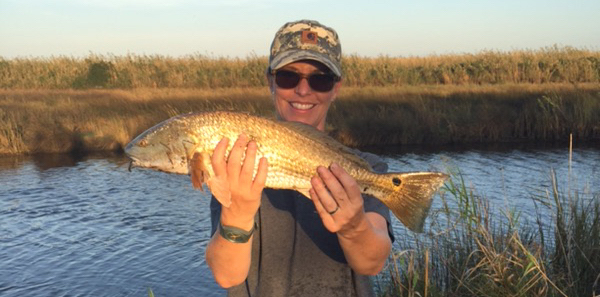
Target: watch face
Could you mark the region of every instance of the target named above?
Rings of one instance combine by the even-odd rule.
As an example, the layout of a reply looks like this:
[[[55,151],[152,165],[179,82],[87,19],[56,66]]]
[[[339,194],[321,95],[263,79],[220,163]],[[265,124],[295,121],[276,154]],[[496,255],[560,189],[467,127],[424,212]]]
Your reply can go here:
[[[243,238],[244,237],[240,235],[230,231],[225,231],[226,237],[232,240],[237,241]]]
[[[238,243],[243,243],[247,242],[250,238],[253,232],[253,229],[249,231],[245,231],[234,227],[231,227],[220,225],[219,228],[220,233],[222,237],[231,242]]]

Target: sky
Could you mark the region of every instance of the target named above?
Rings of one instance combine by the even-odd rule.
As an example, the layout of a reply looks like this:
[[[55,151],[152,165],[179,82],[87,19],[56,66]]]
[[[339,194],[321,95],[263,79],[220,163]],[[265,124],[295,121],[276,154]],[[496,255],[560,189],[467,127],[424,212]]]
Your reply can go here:
[[[233,57],[266,56],[274,34],[284,23],[301,19],[312,19],[334,28],[340,37],[343,53],[371,57],[382,55],[396,57],[475,53],[486,51],[534,50],[553,46],[600,50],[600,0],[445,0],[361,0],[332,1],[322,0],[137,0],[0,0],[0,57],[7,59],[16,58],[65,56],[74,57],[85,57],[91,54],[108,55],[159,55],[176,57],[191,55],[205,55],[215,57]]]

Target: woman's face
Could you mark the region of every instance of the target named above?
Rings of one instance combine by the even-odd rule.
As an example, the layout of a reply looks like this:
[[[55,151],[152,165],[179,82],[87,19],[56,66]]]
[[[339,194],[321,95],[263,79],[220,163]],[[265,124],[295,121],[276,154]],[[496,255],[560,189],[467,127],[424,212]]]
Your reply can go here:
[[[329,91],[321,92],[313,90],[310,86],[306,78],[302,78],[296,86],[288,89],[280,87],[276,84],[274,75],[269,75],[269,86],[272,92],[276,110],[279,119],[287,121],[301,122],[313,126],[324,132],[327,112],[331,104],[335,99],[341,85],[340,81],[335,82],[334,87]],[[310,60],[304,60],[291,63],[279,69],[278,71],[290,71],[298,73],[303,77],[307,77],[312,74],[323,73],[330,73],[329,69],[321,63]]]

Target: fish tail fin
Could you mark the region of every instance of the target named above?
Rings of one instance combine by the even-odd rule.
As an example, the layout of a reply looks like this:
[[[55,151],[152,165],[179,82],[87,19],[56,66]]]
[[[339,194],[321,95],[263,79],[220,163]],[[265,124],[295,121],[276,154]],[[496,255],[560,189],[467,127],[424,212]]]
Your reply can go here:
[[[433,195],[443,184],[448,177],[446,174],[434,172],[413,172],[411,173],[392,173],[384,174],[386,180],[390,181],[393,188],[392,194],[387,195],[382,201],[403,224],[411,230],[417,232],[422,232],[425,220],[432,202]]]

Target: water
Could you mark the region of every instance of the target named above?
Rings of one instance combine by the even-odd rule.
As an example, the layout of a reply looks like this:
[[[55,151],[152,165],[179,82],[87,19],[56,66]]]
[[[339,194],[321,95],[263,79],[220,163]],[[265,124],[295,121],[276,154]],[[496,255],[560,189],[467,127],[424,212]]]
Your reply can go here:
[[[449,170],[460,171],[468,188],[473,190],[475,194],[489,200],[493,211],[499,212],[516,208],[521,214],[523,219],[531,219],[537,216],[533,197],[547,196],[546,190],[550,190],[552,184],[551,175],[553,170],[557,178],[559,190],[565,193],[570,189],[581,193],[585,193],[584,198],[589,198],[600,192],[600,146],[592,145],[573,149],[571,159],[571,173],[569,173],[569,152],[568,147],[550,147],[523,145],[517,146],[507,145],[503,146],[474,148],[461,148],[449,150],[404,152],[398,153],[380,152],[386,154],[386,159],[392,171],[428,170],[448,172]]]
[[[127,162],[123,156],[91,156],[75,159],[65,155],[43,155],[32,157],[0,157],[0,296],[147,296],[147,289],[151,287],[156,296],[221,296],[225,294],[214,282],[203,257],[210,230],[208,197],[192,188],[188,177],[167,174],[146,170],[127,171]],[[552,168],[556,169],[560,180],[568,176],[568,150],[564,148],[529,148],[471,149],[426,151],[418,150],[396,151],[381,151],[392,170],[404,171],[423,170],[445,170],[455,166],[460,169],[468,185],[499,207],[516,206],[527,214],[534,214],[530,197],[534,193],[548,187],[550,183],[549,173]],[[592,147],[574,149],[572,187],[598,193],[600,186],[600,150]],[[403,229],[396,220],[395,225],[397,230]]]
[[[188,179],[182,176],[169,175],[151,171],[139,171],[128,173],[124,158],[110,157],[72,160],[64,156],[41,156],[34,159],[2,159],[0,177],[0,296],[147,296],[146,290],[151,287],[156,296],[218,296],[222,295],[207,268],[203,257],[210,226],[207,198],[192,189]]]

